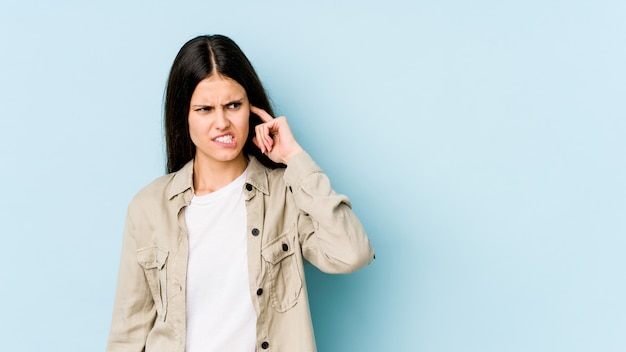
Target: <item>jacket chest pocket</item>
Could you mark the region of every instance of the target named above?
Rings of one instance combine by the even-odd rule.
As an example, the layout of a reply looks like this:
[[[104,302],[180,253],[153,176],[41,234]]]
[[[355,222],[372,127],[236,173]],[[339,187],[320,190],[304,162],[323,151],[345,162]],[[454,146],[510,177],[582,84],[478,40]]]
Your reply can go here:
[[[167,269],[166,264],[169,253],[168,251],[157,246],[152,246],[150,247],[142,248],[137,250],[137,256],[138,262],[142,267],[149,286],[152,297],[154,301],[157,314],[157,318],[163,321],[165,320],[167,305]]]
[[[296,305],[302,286],[302,282],[296,252],[296,230],[291,231],[282,235],[262,248],[262,256],[266,264],[267,272],[269,276],[271,300],[272,306],[279,312],[284,312]]]

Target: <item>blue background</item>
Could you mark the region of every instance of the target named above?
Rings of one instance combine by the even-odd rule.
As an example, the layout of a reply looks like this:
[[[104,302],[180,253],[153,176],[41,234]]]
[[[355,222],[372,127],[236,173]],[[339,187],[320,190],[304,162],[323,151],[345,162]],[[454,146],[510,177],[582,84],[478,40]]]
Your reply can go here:
[[[250,58],[266,86],[279,114],[287,116],[299,141],[328,173],[336,190],[349,195],[377,250],[376,263],[352,275],[329,276],[308,267],[307,276],[319,351],[626,351],[626,184],[626,106],[626,3],[622,1],[457,1],[318,1],[307,5],[290,2],[129,1],[3,1],[0,6],[0,145],[2,158],[0,219],[1,281],[0,351],[103,351],[110,322],[126,205],[140,188],[163,173],[162,100],[168,70],[180,46],[195,35],[218,32],[232,37]]]

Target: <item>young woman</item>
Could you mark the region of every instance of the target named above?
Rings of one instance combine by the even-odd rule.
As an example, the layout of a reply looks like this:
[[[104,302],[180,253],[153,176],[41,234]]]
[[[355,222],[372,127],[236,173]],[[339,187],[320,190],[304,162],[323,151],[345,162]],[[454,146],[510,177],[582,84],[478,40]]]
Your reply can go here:
[[[159,178],[140,191],[130,203],[126,221],[112,324],[107,351],[187,352],[206,351],[280,351],[299,352],[316,351],[304,276],[303,264],[306,260],[326,273],[350,273],[370,263],[374,256],[370,243],[347,198],[334,192],[327,177],[296,141],[284,117],[274,118],[266,93],[251,64],[237,45],[224,35],[194,37],[182,47],[173,64],[168,81],[165,102],[165,124],[168,175]]]

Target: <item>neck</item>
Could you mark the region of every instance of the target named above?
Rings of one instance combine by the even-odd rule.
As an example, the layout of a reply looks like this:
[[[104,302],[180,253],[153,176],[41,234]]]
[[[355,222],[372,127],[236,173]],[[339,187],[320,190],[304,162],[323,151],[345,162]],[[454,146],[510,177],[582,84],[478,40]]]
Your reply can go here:
[[[193,168],[193,180],[195,195],[205,195],[216,191],[231,183],[244,172],[247,166],[248,162],[247,158],[242,154],[234,160],[226,162],[212,161],[204,160],[195,156]]]

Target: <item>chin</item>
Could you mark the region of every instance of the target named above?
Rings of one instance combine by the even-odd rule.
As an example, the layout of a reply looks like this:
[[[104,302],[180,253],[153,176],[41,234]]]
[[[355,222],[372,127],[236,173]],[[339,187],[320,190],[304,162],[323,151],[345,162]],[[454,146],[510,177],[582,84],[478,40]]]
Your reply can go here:
[[[215,159],[224,162],[228,162],[237,161],[242,154],[242,150],[237,152],[233,151],[232,153],[224,153],[219,155],[215,157]]]

